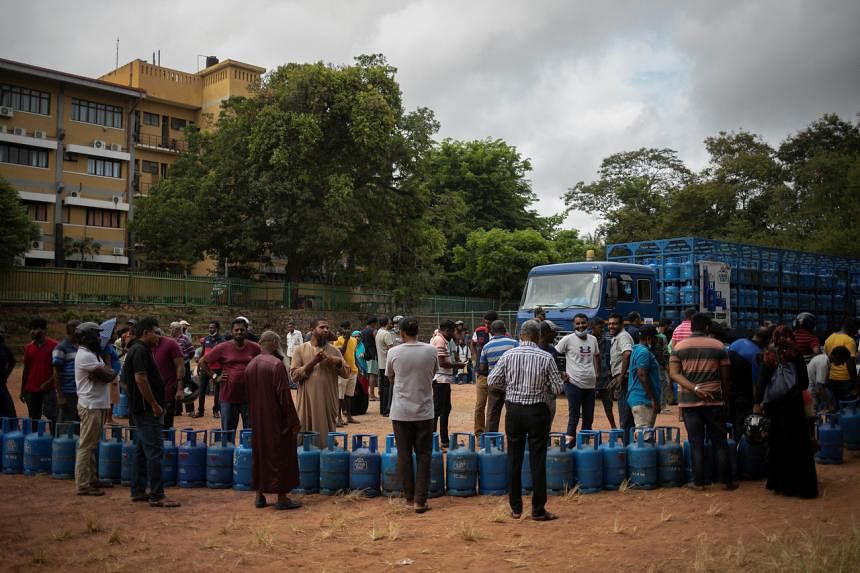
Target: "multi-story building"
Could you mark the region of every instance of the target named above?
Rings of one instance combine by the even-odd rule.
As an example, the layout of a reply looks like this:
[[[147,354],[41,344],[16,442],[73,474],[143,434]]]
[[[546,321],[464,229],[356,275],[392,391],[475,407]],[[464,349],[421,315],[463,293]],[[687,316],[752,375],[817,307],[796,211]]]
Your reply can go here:
[[[206,68],[191,74],[135,60],[95,80],[0,58],[0,174],[15,187],[34,221],[39,224],[41,236],[24,255],[24,265],[34,266],[78,264],[81,260],[68,243],[89,238],[98,243],[98,251],[85,255],[85,265],[125,270],[131,256],[127,222],[133,216],[134,198],[145,193],[165,174],[184,146],[184,129],[194,124],[206,128],[219,114],[221,103],[230,96],[247,96],[265,69],[229,60],[222,62],[210,57]]]

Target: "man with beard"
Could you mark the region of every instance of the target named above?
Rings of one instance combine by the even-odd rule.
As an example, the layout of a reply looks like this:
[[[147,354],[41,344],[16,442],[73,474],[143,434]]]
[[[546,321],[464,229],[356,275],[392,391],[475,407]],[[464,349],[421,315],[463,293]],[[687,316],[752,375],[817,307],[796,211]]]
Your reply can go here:
[[[301,503],[289,499],[287,495],[299,482],[298,463],[296,445],[296,434],[300,426],[290,389],[288,373],[284,365],[279,336],[272,331],[265,331],[260,338],[261,354],[252,359],[245,369],[245,381],[248,403],[255,430],[252,435],[253,462],[252,485],[256,493],[255,507],[262,508],[267,506],[266,493],[276,493],[278,498],[273,508],[278,510],[295,509],[301,507]]]
[[[318,433],[316,446],[324,448],[328,433],[336,430],[336,418],[339,405],[338,396],[338,377],[347,378],[351,373],[339,350],[329,342],[329,323],[323,319],[316,319],[311,322],[311,339],[295,349],[290,371],[290,377],[299,384],[297,395],[297,409],[302,431],[312,431]]]

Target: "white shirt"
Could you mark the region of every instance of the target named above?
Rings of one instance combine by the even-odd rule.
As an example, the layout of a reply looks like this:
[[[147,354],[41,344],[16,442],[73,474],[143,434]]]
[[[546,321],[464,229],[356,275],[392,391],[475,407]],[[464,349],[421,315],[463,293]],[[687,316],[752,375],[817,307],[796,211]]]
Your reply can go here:
[[[375,341],[377,350],[378,368],[383,370],[386,368],[388,351],[395,346],[396,336],[394,332],[387,328],[381,328],[376,332]]]
[[[612,376],[616,376],[622,373],[622,365],[623,353],[628,351],[632,352],[634,344],[632,337],[622,328],[618,334],[614,336],[612,340],[610,353],[611,361],[611,372]],[[622,384],[627,382],[622,380]]]
[[[106,409],[110,407],[110,385],[94,380],[91,375],[94,369],[104,364],[101,358],[85,347],[79,346],[75,359],[75,379],[79,406],[88,409]]]
[[[294,330],[290,333],[289,331],[286,335],[286,341],[287,347],[286,351],[287,357],[292,358],[294,350],[304,342],[302,333],[297,330]]]
[[[599,355],[599,346],[597,340],[593,335],[587,334],[585,338],[581,338],[575,333],[571,333],[562,338],[555,349],[566,357],[566,371],[572,384],[583,389],[590,389],[595,388],[597,375],[595,368],[595,357]]]
[[[814,356],[807,365],[807,369],[810,386],[825,384],[827,382],[829,374],[829,360],[826,354],[821,353]]]

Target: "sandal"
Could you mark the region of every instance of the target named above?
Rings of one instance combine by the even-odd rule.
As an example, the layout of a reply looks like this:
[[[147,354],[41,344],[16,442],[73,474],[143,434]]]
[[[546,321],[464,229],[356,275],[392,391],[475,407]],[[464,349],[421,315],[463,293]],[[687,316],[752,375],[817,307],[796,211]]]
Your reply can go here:
[[[283,502],[277,502],[272,506],[276,510],[288,510],[297,509],[302,507],[302,503],[297,501],[292,500],[288,498]]]

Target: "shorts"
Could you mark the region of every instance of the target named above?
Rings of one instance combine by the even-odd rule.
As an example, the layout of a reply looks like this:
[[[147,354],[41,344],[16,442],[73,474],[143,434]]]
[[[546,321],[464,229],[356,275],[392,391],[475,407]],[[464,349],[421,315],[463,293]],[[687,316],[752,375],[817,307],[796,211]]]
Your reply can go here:
[[[378,361],[379,360],[372,359],[366,360],[367,368],[367,375],[378,375],[379,370]]]
[[[355,374],[348,378],[344,378],[338,377],[338,398],[342,400],[345,396],[354,397],[355,392],[357,376]]]

